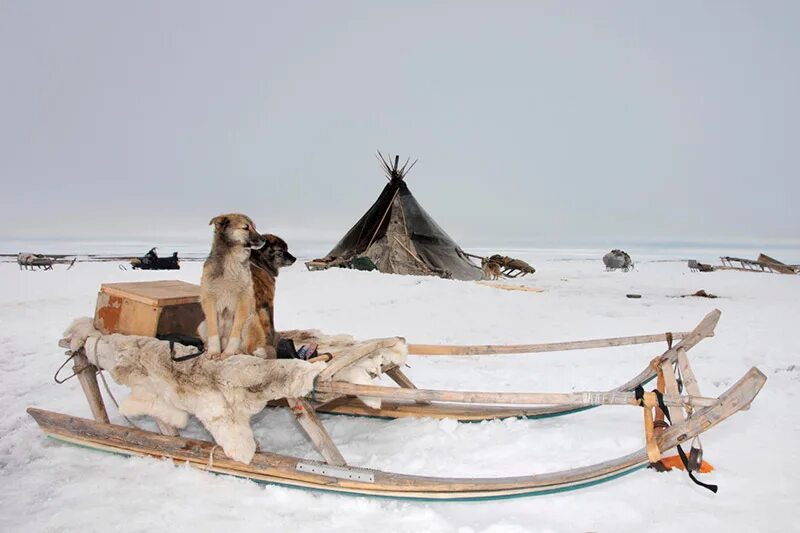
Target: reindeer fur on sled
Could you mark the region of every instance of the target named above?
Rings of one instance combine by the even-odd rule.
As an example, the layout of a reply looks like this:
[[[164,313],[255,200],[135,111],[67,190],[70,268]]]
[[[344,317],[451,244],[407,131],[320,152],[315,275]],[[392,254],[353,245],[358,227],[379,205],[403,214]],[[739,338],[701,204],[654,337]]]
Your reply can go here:
[[[151,416],[177,428],[185,428],[190,414],[197,417],[230,458],[245,463],[251,462],[257,446],[250,425],[251,416],[263,410],[268,400],[303,397],[312,392],[314,379],[327,366],[324,362],[311,363],[297,359],[269,360],[244,354],[237,354],[223,360],[214,360],[204,355],[184,362],[172,362],[168,342],[149,337],[117,334],[105,335],[95,329],[91,318],[81,318],[74,321],[63,335],[73,352],[84,348],[89,362],[101,369],[108,371],[116,382],[129,387],[132,393],[120,403],[120,412],[127,416]],[[382,364],[403,362],[407,353],[406,344],[401,342],[389,349],[382,350],[335,374],[332,380],[364,383],[365,378],[375,374]],[[311,339],[327,349],[337,349],[354,346],[356,341],[350,336],[326,336],[316,332],[286,332],[295,339]],[[194,348],[175,344],[175,356],[183,356],[193,352]]]

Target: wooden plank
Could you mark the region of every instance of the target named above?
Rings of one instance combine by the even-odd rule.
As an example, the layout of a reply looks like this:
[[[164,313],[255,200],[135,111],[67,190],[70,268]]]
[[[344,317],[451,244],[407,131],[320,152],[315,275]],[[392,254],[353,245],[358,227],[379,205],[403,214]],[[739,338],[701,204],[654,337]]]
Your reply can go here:
[[[550,473],[494,478],[461,478],[408,475],[367,469],[356,470],[374,474],[374,483],[297,471],[299,459],[267,452],[257,452],[249,465],[231,460],[222,453],[214,453],[213,462],[209,460],[217,446],[212,443],[179,437],[168,437],[151,432],[78,418],[29,407],[28,412],[47,435],[84,446],[126,454],[170,458],[179,463],[185,462],[207,471],[230,474],[263,481],[358,494],[415,498],[467,499],[506,496],[564,489],[590,483],[623,473],[648,462],[645,450],[593,465]],[[752,402],[767,378],[754,367],[710,406],[697,411],[691,419],[666,429],[657,440],[659,451],[664,452],[713,427]]]
[[[382,400],[380,409],[372,409],[355,398],[343,396],[338,396],[330,401],[314,406],[317,412],[359,416],[366,416],[391,419],[410,418],[454,419],[459,421],[468,422],[508,418],[533,418],[560,415],[583,410],[583,406],[511,407],[462,404],[455,404],[428,402],[397,402],[389,400]]]
[[[408,354],[421,355],[481,355],[534,353],[582,349],[598,348],[659,342],[666,342],[667,333],[658,334],[577,341],[537,344],[507,345],[446,345],[424,344],[408,344]],[[716,309],[708,313],[691,332],[680,332],[672,333],[673,340],[682,339],[682,344],[689,349],[705,338],[713,336],[715,328],[721,315],[720,310]]]
[[[101,292],[130,299],[148,305],[161,307],[171,305],[176,305],[188,303],[198,303],[200,299],[200,286],[178,280],[158,280],[160,281],[106,283],[101,285]]]
[[[287,398],[287,402],[293,413],[297,422],[312,443],[328,464],[339,466],[345,466],[346,462],[327,432],[316,414],[313,407],[305,400],[301,398]]]
[[[664,378],[665,388],[664,393],[671,395],[678,395],[680,394],[675,374],[673,368],[672,363],[667,362],[662,365],[662,371]],[[685,412],[683,408],[670,409],[670,413],[673,425],[683,422],[685,419]]]
[[[344,382],[320,381],[315,384],[315,393],[374,397],[398,400],[415,401],[419,400],[428,401],[505,405],[570,405],[575,406],[598,405],[639,405],[632,392],[604,391],[589,391],[569,393],[503,392],[459,391],[424,389],[413,389],[367,385],[361,385]],[[679,396],[665,395],[663,399],[667,406],[682,406],[686,404],[697,407],[711,405],[715,399],[696,396]]]
[[[797,273],[795,269],[789,265],[786,264],[762,253],[757,257],[757,262],[768,265],[772,269],[780,273],[785,274],[795,274]]]
[[[498,289],[510,291],[520,291],[527,292],[540,293],[545,292],[545,289],[541,288],[510,284],[498,283],[493,281],[487,280],[481,280],[474,282],[477,284]]]
[[[678,350],[678,367],[683,383],[684,387],[689,394],[695,395],[700,395],[700,388],[693,371],[689,363],[686,351],[682,346]]]
[[[406,388],[413,389],[417,388],[413,382],[406,376],[398,366],[393,366],[384,370],[383,374],[385,374],[401,387]],[[423,404],[430,404],[430,401],[418,400],[414,403]]]
[[[424,356],[455,355],[491,355],[537,353],[610,347],[662,342],[666,342],[666,333],[644,335],[577,341],[531,344],[507,345],[448,345],[426,344],[408,344],[408,354]],[[687,336],[689,332],[677,332],[672,334],[675,340],[682,339]]]

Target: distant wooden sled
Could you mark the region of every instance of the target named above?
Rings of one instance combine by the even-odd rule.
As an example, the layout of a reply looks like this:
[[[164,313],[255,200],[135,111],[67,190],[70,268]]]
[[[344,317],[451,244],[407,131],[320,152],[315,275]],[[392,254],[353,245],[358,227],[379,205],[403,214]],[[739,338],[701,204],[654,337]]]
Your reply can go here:
[[[722,266],[715,267],[716,270],[732,270],[754,272],[762,272],[788,274],[796,274],[800,273],[800,265],[787,265],[771,257],[761,253],[756,260],[725,256],[721,257]]]
[[[36,269],[53,270],[54,259],[50,257],[42,254],[26,253],[20,253],[17,257],[17,262],[21,270],[32,270]]]
[[[467,257],[480,260],[482,267],[488,263],[494,263],[499,269],[501,276],[508,278],[524,277],[525,275],[535,273],[535,268],[526,262],[522,260],[496,254],[489,257],[480,256],[464,252]]]
[[[325,461],[304,459],[262,451],[257,453],[249,465],[230,460],[215,443],[179,437],[174,429],[160,425],[163,434],[110,424],[97,385],[96,370],[79,351],[73,354],[75,369],[94,415],[95,421],[33,408],[27,410],[47,435],[56,439],[90,448],[127,455],[164,458],[212,472],[237,476],[261,482],[336,492],[407,499],[461,500],[489,499],[558,492],[590,486],[613,479],[661,459],[663,453],[701,434],[740,410],[747,409],[766,381],[764,374],[754,367],[718,399],[703,397],[688,361],[687,350],[712,333],[719,316],[715,310],[678,344],[651,362],[650,370],[659,377],[657,392],[646,393],[640,388],[633,392],[622,389],[606,392],[534,393],[491,393],[420,390],[404,380],[402,374],[392,375],[402,387],[395,388],[354,385],[330,380],[336,371],[358,361],[358,356],[350,352],[345,361],[333,359],[319,377],[314,394],[344,395],[359,394],[416,402],[420,405],[440,401],[464,404],[520,405],[545,404],[547,409],[586,407],[600,405],[626,405],[644,409],[645,448],[618,458],[588,466],[550,473],[494,478],[462,478],[409,475],[349,466],[315,413],[320,410],[303,398],[287,398],[298,424]],[[654,424],[664,413],[658,405],[669,405],[673,425]]]

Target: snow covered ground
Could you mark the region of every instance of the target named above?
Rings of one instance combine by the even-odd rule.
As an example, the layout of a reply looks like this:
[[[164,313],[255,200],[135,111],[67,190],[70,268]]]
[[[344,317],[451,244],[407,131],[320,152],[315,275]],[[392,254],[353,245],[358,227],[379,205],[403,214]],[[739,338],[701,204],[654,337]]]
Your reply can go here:
[[[276,320],[279,328],[313,328],[365,337],[400,335],[419,343],[500,343],[541,342],[689,330],[713,307],[723,310],[716,337],[704,341],[689,354],[705,396],[719,395],[752,366],[758,366],[769,379],[750,411],[739,413],[703,437],[706,458],[717,470],[704,478],[720,486],[716,496],[692,484],[682,472],[659,474],[645,470],[582,491],[481,503],[419,503],[336,495],[259,484],[158,461],[97,453],[44,438],[24,409],[31,405],[90,418],[76,379],[57,386],[51,376],[64,357],[56,342],[73,317],[93,314],[97,289],[102,282],[156,279],[199,280],[200,263],[185,263],[181,272],[122,272],[115,263],[78,263],[70,272],[60,265],[52,272],[20,272],[15,264],[0,265],[0,531],[432,531],[436,532],[597,531],[797,531],[795,508],[800,492],[800,422],[795,405],[800,387],[800,352],[797,329],[800,315],[800,277],[733,272],[689,273],[685,263],[655,261],[676,254],[639,256],[635,272],[605,272],[600,261],[602,251],[518,251],[538,269],[522,283],[546,289],[543,293],[507,292],[471,283],[336,270],[310,274],[299,262],[279,277]],[[608,407],[546,420],[502,420],[472,424],[427,420],[390,421],[337,416],[322,417],[349,464],[428,475],[495,476],[541,472],[585,465],[634,451],[644,444],[639,409]],[[407,373],[420,387],[510,391],[608,390],[636,374],[666,346],[656,345],[532,355],[461,358],[410,358]],[[263,449],[316,458],[286,411],[274,409],[253,420]],[[678,297],[700,289],[719,295],[717,300]],[[783,250],[780,259],[798,262],[798,252]],[[695,254],[700,260],[714,260],[713,251]],[[204,437],[204,430],[195,423],[190,434]],[[626,299],[626,293],[641,293],[642,299]],[[112,420],[124,423],[111,405]],[[127,392],[112,384],[119,398]]]

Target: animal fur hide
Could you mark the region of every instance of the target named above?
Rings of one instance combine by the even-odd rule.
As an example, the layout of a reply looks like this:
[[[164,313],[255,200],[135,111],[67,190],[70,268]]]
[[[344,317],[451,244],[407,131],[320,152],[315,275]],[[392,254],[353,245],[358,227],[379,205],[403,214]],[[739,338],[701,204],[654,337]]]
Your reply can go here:
[[[360,360],[354,364],[339,371],[332,377],[333,381],[342,381],[355,384],[370,385],[375,377],[381,374],[381,366],[401,366],[405,363],[408,353],[404,339],[398,338],[398,342],[389,347],[378,347],[373,354]],[[353,337],[348,335],[326,335],[317,330],[291,330],[277,333],[279,338],[290,338],[298,345],[313,343],[318,344],[318,353],[337,353],[361,343]],[[358,396],[359,400],[374,409],[381,409],[381,398]],[[361,341],[366,343],[371,341]]]
[[[250,425],[250,417],[264,409],[267,401],[287,397],[303,397],[313,389],[314,378],[326,367],[324,363],[313,364],[298,360],[267,360],[247,355],[237,355],[218,361],[201,356],[184,362],[172,362],[168,342],[149,337],[116,334],[103,335],[95,329],[91,318],[75,320],[64,335],[73,351],[83,347],[90,362],[99,368],[109,371],[115,382],[129,386],[131,395],[120,403],[120,412],[127,416],[150,415],[176,428],[186,428],[189,413],[198,418],[229,457],[244,463],[250,463],[256,450],[256,444]],[[176,356],[191,354],[195,348],[175,344]]]
[[[172,362],[168,342],[149,337],[117,334],[104,335],[94,327],[92,318],[81,318],[74,321],[63,335],[73,352],[83,347],[90,362],[99,368],[108,371],[116,382],[130,387],[131,395],[120,403],[120,412],[127,416],[151,416],[177,428],[186,427],[190,413],[197,417],[230,458],[245,463],[250,463],[256,450],[256,444],[250,424],[251,417],[262,410],[268,401],[288,397],[303,397],[312,391],[315,377],[327,366],[324,362],[312,363],[299,360],[268,360],[244,354],[235,355],[222,360],[213,360],[202,356],[182,362]],[[370,384],[372,376],[379,374],[381,364],[402,364],[407,354],[405,342],[398,342],[394,347],[383,349],[334,375],[333,380]],[[284,334],[302,343],[314,342],[320,345],[320,352],[330,351],[335,353],[359,343],[349,336],[327,336],[315,331],[295,331]],[[194,348],[175,344],[175,354],[180,357],[194,352]],[[372,406],[380,407],[380,400],[361,398]]]

